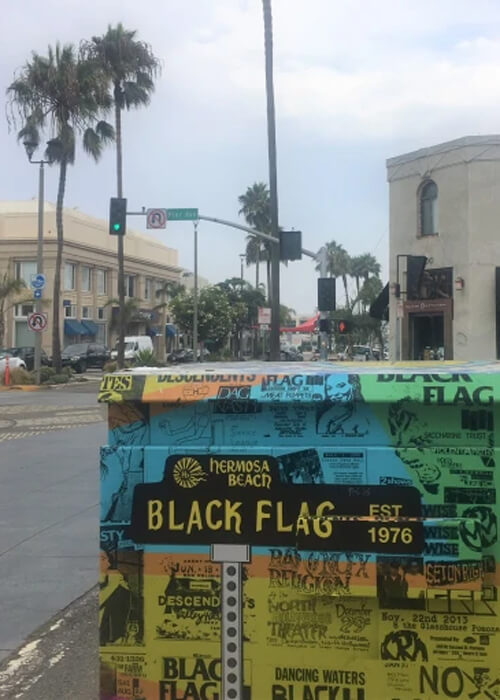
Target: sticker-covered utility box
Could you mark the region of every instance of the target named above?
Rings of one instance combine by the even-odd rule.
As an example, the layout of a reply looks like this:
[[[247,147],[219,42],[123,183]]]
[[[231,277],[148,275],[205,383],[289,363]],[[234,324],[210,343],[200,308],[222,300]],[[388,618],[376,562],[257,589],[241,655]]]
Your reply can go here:
[[[498,596],[497,488],[500,375],[495,364],[420,363],[410,366],[375,364],[237,364],[127,371],[103,377],[99,399],[109,405],[109,440],[101,451],[100,606],[101,700],[433,700],[447,698],[494,700],[500,698],[500,626]]]

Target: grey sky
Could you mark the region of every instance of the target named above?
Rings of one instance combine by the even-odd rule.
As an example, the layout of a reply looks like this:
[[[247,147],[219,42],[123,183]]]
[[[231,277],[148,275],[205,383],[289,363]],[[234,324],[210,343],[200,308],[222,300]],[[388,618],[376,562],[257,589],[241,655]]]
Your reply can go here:
[[[373,252],[387,269],[387,229],[388,209],[385,158],[466,134],[496,133],[500,122],[500,6],[496,0],[420,0],[419,4],[403,0],[273,0],[275,35],[275,77],[277,120],[280,225],[302,229],[306,248],[317,249],[327,240],[336,239],[352,254]],[[3,1],[2,6],[2,58],[0,68],[2,92],[33,49],[43,53],[48,43],[75,41],[105,32],[107,24],[122,21],[127,28],[135,28],[163,61],[163,73],[149,109],[128,113],[124,118],[125,190],[131,206],[197,206],[203,214],[236,220],[238,215],[237,196],[256,180],[267,180],[267,164],[262,19],[261,0],[87,0]],[[111,149],[97,166],[81,153],[69,173],[66,204],[105,219],[115,185],[113,153]],[[200,273],[214,282],[239,274],[239,255],[245,248],[244,234],[207,223],[200,225]],[[36,173],[6,127],[0,130],[0,199],[26,199],[36,195]],[[282,301],[302,313],[312,312],[315,304],[315,273],[311,262],[292,263],[282,274]],[[192,224],[171,224],[160,239],[179,250],[180,264],[192,268]],[[56,170],[47,177],[47,199],[55,201]],[[254,280],[254,267],[245,270],[246,279]]]

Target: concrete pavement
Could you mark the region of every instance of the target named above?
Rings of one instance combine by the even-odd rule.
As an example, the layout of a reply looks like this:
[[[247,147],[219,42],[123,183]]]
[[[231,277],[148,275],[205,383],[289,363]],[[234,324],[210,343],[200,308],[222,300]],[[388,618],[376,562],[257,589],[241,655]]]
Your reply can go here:
[[[0,699],[5,700],[98,700],[98,677],[97,588],[94,587],[30,636],[20,648],[0,666]]]
[[[96,384],[90,389],[68,389],[30,393],[5,392],[0,395],[0,660],[12,654],[33,631],[94,586],[97,578],[98,528],[99,511],[98,506],[98,447],[106,441],[105,425],[97,412],[91,424],[82,424],[95,408]],[[1,440],[3,434],[14,431],[15,427],[1,422],[16,420],[23,420],[23,430],[27,431],[34,426],[38,434]],[[61,415],[74,420],[83,427],[66,429],[60,421]],[[0,698],[11,696],[2,694],[1,671],[0,667]],[[61,693],[50,696],[55,699],[67,697]],[[51,425],[50,421],[37,421],[51,418],[57,422]],[[14,698],[32,697],[18,694]],[[94,695],[82,696],[90,700]]]

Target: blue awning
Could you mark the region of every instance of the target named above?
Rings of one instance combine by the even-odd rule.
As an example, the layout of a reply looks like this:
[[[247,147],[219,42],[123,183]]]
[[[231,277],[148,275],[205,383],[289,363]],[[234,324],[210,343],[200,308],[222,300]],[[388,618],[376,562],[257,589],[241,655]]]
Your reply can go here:
[[[98,327],[96,323],[91,320],[83,319],[81,321],[81,325],[86,329],[85,334],[86,335],[96,336],[98,331]]]
[[[87,335],[87,331],[85,327],[78,320],[72,319],[65,319],[64,324],[64,334],[69,336]]]
[[[167,323],[165,327],[165,335],[168,336],[175,337],[177,334],[177,329],[175,325],[173,324],[169,324]]]

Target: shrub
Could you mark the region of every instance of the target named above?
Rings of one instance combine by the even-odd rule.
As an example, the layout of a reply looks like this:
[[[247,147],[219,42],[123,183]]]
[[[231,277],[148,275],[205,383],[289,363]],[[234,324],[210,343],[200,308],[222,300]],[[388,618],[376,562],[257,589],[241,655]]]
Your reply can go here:
[[[151,367],[156,367],[160,366],[160,362],[156,357],[153,351],[145,349],[140,351],[139,351],[134,359],[134,366],[138,367],[142,367],[146,366]]]
[[[104,365],[103,370],[106,373],[111,373],[116,371],[118,366],[116,361],[109,361]]]
[[[70,380],[67,374],[62,373],[60,374],[54,374],[54,375],[50,381],[46,383],[58,384],[61,384],[66,383]]]
[[[34,384],[34,375],[26,370],[22,368],[15,368],[10,370],[10,379],[9,381],[10,385],[27,385]],[[5,384],[5,375],[3,372],[0,376],[1,384]]]
[[[51,379],[55,376],[56,373],[54,368],[46,366],[42,366],[40,370],[40,380],[42,384],[50,383]]]

